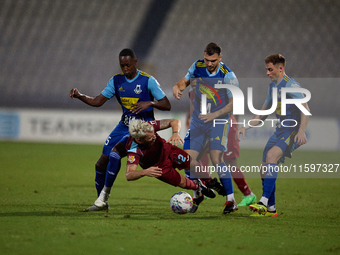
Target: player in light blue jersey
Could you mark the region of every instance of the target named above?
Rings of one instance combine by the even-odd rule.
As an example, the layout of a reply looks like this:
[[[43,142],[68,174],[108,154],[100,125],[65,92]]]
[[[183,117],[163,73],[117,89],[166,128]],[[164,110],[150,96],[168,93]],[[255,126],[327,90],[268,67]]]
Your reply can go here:
[[[310,116],[304,114],[295,104],[286,104],[286,115],[281,114],[281,88],[300,88],[300,85],[292,78],[285,74],[285,58],[280,54],[274,54],[269,56],[265,59],[267,74],[272,81],[269,86],[267,98],[261,110],[266,110],[270,108],[273,100],[272,95],[273,88],[277,88],[277,100],[276,117],[279,121],[275,132],[269,139],[264,149],[262,161],[262,170],[266,168],[266,171],[261,171],[261,175],[263,192],[260,201],[256,204],[250,205],[250,209],[257,212],[251,216],[260,216],[277,217],[275,199],[276,181],[278,173],[278,164],[284,162],[285,157],[291,157],[293,151],[307,142],[305,131]],[[252,126],[258,125],[267,118],[267,115],[257,115],[248,123]],[[299,99],[304,98],[304,94],[297,92],[289,92],[286,97],[292,99]],[[239,141],[242,134],[244,140],[246,130],[251,127],[241,127],[235,135]],[[310,111],[306,102],[301,104],[308,112]]]
[[[222,61],[221,47],[215,43],[209,43],[204,50],[204,59],[197,60],[190,68],[184,78],[177,82],[173,89],[173,94],[175,98],[179,100],[182,92],[192,81],[196,83],[194,105],[194,109],[190,126],[186,136],[183,149],[189,153],[192,158],[191,173],[193,172],[193,168],[199,164],[197,159],[207,140],[209,143],[209,152],[212,163],[216,167],[220,180],[223,185],[223,189],[220,185],[211,183],[206,183],[207,186],[216,190],[222,195],[227,195],[227,199],[223,213],[225,214],[236,211],[238,207],[235,201],[230,170],[227,167],[223,159],[223,154],[227,148],[227,137],[229,126],[228,120],[233,109],[233,97],[231,91],[225,88],[219,88],[216,84],[223,84],[232,85],[238,87],[238,81],[234,73]],[[199,204],[202,200],[202,195],[194,193],[194,203]],[[213,119],[224,119],[226,124],[218,125],[213,124]],[[207,108],[207,114],[201,114],[201,105],[203,102]],[[207,99],[202,101],[203,96]]]
[[[115,75],[111,78],[103,91],[98,96],[93,97],[82,94],[75,88],[70,91],[70,97],[79,99],[90,106],[99,107],[103,105],[109,98],[115,97],[121,106],[123,113],[119,123],[110,134],[105,142],[102,153],[95,165],[96,176],[95,177],[95,183],[97,192],[98,197],[103,189],[109,194],[112,186],[120,169],[120,155],[110,151],[124,136],[129,134],[128,126],[130,121],[136,119],[142,119],[146,121],[154,120],[153,108],[165,111],[169,111],[171,106],[169,101],[156,79],[144,72],[137,69],[137,59],[134,53],[131,49],[123,49],[119,55],[119,61],[122,72]],[[98,206],[94,205],[84,210],[89,211],[108,210],[108,204],[104,204]],[[109,162],[115,164],[114,171],[107,171]]]

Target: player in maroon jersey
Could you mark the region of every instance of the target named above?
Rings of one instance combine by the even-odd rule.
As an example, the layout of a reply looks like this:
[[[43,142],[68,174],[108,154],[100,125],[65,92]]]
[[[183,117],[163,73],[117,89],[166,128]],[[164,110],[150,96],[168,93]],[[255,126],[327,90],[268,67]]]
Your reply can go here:
[[[160,121],[152,121],[146,122],[142,120],[134,120],[129,125],[130,138],[128,140],[126,145],[127,155],[127,164],[126,177],[128,181],[133,181],[145,176],[154,177],[164,182],[174,186],[178,186],[185,189],[200,190],[203,195],[213,198],[215,194],[212,190],[206,187],[200,179],[196,181],[191,180],[178,172],[176,169],[182,169],[190,167],[191,158],[185,151],[167,142],[156,133],[154,132],[160,130]],[[144,170],[138,171],[137,170],[138,163]],[[207,174],[206,178],[211,178]],[[179,132],[175,130],[172,132]]]

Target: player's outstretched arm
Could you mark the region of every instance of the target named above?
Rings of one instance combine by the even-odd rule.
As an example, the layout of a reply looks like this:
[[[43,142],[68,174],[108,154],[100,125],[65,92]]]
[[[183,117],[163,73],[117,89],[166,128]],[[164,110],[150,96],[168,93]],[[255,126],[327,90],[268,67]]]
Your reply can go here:
[[[91,106],[98,107],[102,106],[108,99],[109,98],[107,98],[101,94],[95,97],[91,97],[80,93],[77,88],[73,88],[70,92],[70,96],[72,99],[76,98]]]
[[[177,119],[162,119],[164,120],[160,120],[160,130],[170,127],[172,128],[172,136],[166,141],[173,144],[174,145],[180,145],[184,143],[183,139],[180,137],[179,133],[181,129],[181,121]]]
[[[188,85],[189,87],[190,81],[191,80],[187,80],[185,77],[183,78],[179,81],[177,82],[173,88],[173,95],[176,99],[180,100],[180,96],[181,97],[183,93],[182,92]]]
[[[162,169],[158,167],[152,167],[145,169],[137,171],[137,165],[135,164],[131,165],[128,165],[126,171],[126,179],[129,181],[137,180],[145,176],[154,177],[158,177],[162,175]]]

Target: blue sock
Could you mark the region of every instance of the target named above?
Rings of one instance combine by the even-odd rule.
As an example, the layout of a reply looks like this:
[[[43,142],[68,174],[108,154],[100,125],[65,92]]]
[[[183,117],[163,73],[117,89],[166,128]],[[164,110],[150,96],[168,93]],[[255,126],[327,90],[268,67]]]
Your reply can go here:
[[[112,151],[111,151],[109,159],[109,163],[107,168],[105,182],[105,186],[111,188],[120,170],[121,164],[121,157],[118,152]]]
[[[274,188],[268,200],[268,207],[271,206],[275,205],[275,195],[276,185],[275,183]]]
[[[106,173],[101,171],[96,170],[95,173],[95,184],[97,192],[97,195],[98,197],[100,193],[104,186],[105,181],[105,177]]]
[[[269,199],[275,189],[275,185],[278,174],[278,165],[276,164],[269,163],[266,165],[267,169],[265,176],[265,178],[263,188],[263,192],[262,196],[267,198]]]
[[[227,195],[229,195],[233,193],[232,177],[229,169],[225,163],[224,162],[218,165],[217,166],[217,172],[219,176],[219,178],[225,190]]]

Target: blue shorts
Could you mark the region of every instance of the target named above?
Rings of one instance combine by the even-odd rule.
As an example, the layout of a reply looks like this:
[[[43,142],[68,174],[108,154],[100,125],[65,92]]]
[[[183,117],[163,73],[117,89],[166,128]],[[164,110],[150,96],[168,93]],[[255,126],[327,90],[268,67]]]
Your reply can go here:
[[[185,138],[183,148],[185,150],[194,150],[199,152],[203,149],[207,142],[209,143],[209,149],[212,150],[227,151],[227,140],[229,128],[229,122],[226,124],[216,124],[214,128],[212,121],[208,123],[201,125],[203,124],[198,123],[192,119],[191,123]]]
[[[124,136],[129,135],[128,125],[127,127],[123,122],[119,122],[119,123],[110,134],[107,138],[104,144],[102,152],[104,155],[109,156],[112,149],[120,140],[124,138]]]
[[[279,160],[277,163],[284,163],[285,159],[285,157],[287,157],[291,158],[293,151],[299,147],[296,142],[294,144],[294,138],[298,131],[294,130],[288,130],[286,131],[276,131],[269,139],[264,149],[262,161],[266,163],[266,157],[268,152],[273,146],[277,146],[278,147],[283,151],[283,155]]]

